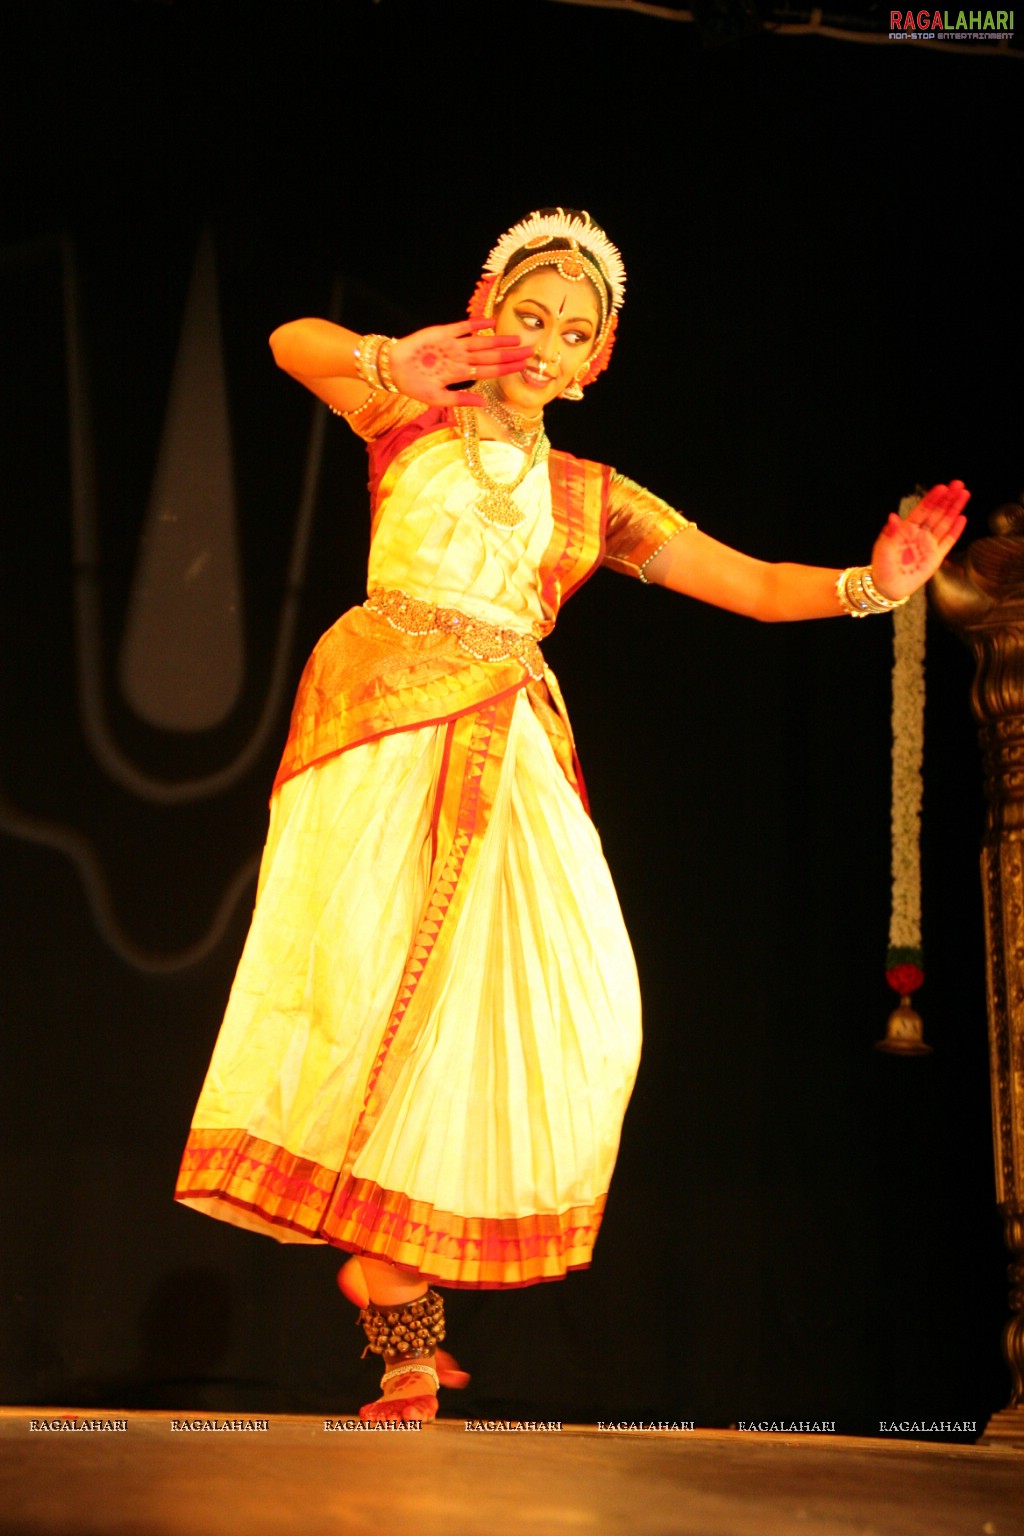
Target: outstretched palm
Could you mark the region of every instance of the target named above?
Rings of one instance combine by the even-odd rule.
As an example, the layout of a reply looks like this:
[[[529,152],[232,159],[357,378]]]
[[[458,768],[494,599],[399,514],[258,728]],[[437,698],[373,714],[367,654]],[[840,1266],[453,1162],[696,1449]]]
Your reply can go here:
[[[891,513],[872,550],[872,574],[877,587],[888,597],[901,598],[914,592],[934,574],[961,534],[966,524],[963,509],[970,495],[960,480],[933,486],[903,520],[897,513]]]
[[[535,350],[512,334],[477,336],[478,331],[491,328],[494,322],[483,317],[424,329],[395,341],[390,352],[390,368],[395,384],[404,395],[428,404],[484,405],[484,399],[471,391],[456,391],[450,387],[464,382],[498,377],[518,371]]]

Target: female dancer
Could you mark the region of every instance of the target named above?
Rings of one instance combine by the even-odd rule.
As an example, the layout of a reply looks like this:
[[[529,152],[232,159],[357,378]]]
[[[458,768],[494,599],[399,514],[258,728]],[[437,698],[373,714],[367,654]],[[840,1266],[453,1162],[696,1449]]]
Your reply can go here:
[[[562,603],[600,564],[764,621],[891,612],[932,574],[964,528],[962,483],[933,487],[904,522],[891,514],[866,567],[840,571],[758,561],[724,546],[617,471],[549,449],[542,412],[554,398],[578,399],[609,361],[625,280],[620,254],[586,213],[536,212],[504,235],[489,256],[466,320],[393,340],[309,318],[284,325],[270,337],[275,359],[368,442],[373,523],[366,603],[344,615],[320,641],[303,674],[275,790],[254,918],[181,1167],[177,1198],[224,1220],[292,1242],[330,1243],[354,1255],[338,1276],[384,1366],[381,1398],[360,1410],[364,1418],[427,1419],[437,1414],[436,1388],[467,1379],[437,1346],[445,1335],[439,1286],[512,1287],[556,1278],[591,1261],[640,1048],[640,1006],[633,956],[587,804],[562,699],[537,643],[551,631]]]

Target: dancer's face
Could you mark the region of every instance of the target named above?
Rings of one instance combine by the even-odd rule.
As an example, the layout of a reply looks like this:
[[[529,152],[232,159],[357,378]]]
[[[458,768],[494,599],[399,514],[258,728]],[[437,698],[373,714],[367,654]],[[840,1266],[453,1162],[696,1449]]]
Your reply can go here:
[[[513,334],[534,347],[534,355],[519,372],[501,377],[495,382],[510,405],[521,411],[534,414],[571,384],[575,374],[590,357],[597,339],[600,319],[599,299],[588,279],[574,282],[563,278],[555,268],[542,267],[527,275],[505,297],[495,317],[495,334]]]

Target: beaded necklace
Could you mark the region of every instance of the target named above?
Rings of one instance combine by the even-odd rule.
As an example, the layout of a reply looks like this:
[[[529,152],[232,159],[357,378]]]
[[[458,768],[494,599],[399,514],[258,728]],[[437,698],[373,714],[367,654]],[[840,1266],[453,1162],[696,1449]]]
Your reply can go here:
[[[500,482],[493,479],[483,466],[475,410],[471,408],[455,408],[455,414],[460,429],[465,459],[471,474],[484,493],[472,506],[483,520],[496,527],[509,529],[518,527],[526,520],[526,514],[513,499],[513,494],[522,484],[529,473],[541,459],[546,457],[549,444],[543,429],[539,430],[530,452],[515,479],[510,482]]]
[[[514,445],[528,452],[532,447],[536,434],[543,430],[543,411],[531,417],[516,411],[507,405],[490,382],[486,381],[479,386],[479,391],[485,398],[486,403],[482,408],[505,429]]]

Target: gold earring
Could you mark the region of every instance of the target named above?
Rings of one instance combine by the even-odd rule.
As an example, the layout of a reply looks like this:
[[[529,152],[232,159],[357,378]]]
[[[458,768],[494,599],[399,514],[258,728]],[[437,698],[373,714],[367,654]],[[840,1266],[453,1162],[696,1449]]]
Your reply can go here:
[[[583,390],[581,380],[582,375],[586,372],[586,368],[584,367],[576,371],[572,383],[563,390],[561,398],[572,401],[580,401],[583,397]]]

